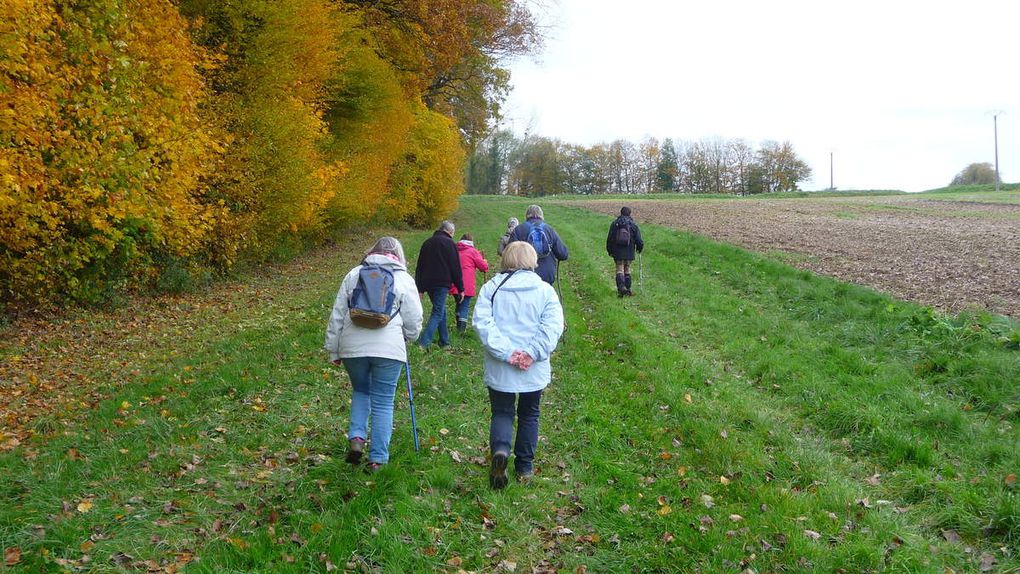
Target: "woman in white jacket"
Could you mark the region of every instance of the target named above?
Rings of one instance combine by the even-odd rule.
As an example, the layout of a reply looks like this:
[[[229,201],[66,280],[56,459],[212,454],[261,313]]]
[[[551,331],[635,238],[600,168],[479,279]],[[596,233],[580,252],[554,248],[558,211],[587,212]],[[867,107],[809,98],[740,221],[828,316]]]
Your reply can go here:
[[[528,242],[516,241],[510,243],[502,254],[502,271],[485,284],[479,292],[473,316],[473,324],[484,348],[484,381],[488,388],[491,408],[490,437],[491,466],[489,479],[492,488],[501,489],[507,485],[507,465],[510,452],[515,414],[517,419],[517,434],[513,446],[515,472],[519,480],[526,481],[532,477],[534,454],[537,443],[541,395],[551,379],[550,357],[563,331],[564,325],[562,308],[555,289],[536,274],[537,254]]]
[[[327,327],[324,346],[332,363],[346,368],[353,386],[350,422],[348,433],[349,448],[346,457],[347,462],[357,464],[361,460],[366,441],[369,437],[368,421],[371,414],[371,432],[369,444],[367,470],[374,472],[389,460],[389,444],[392,432],[393,404],[402,367],[407,360],[406,342],[415,340],[421,331],[423,312],[414,278],[407,273],[406,261],[400,241],[392,237],[382,237],[367,253],[362,263],[348,273],[340,286]],[[396,313],[385,327],[379,328],[364,328],[353,323],[350,317],[349,300],[358,282],[362,265],[377,265],[387,268],[393,275],[394,308]]]

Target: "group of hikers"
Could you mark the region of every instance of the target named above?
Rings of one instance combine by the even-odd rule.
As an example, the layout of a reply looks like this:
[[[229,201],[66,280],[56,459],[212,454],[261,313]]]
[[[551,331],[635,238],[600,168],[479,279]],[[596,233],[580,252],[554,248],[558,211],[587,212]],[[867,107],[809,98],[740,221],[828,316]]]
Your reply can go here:
[[[484,349],[483,377],[490,399],[490,487],[498,489],[506,488],[511,451],[517,480],[528,483],[533,477],[542,393],[551,380],[551,355],[564,331],[564,316],[556,284],[559,262],[568,260],[569,251],[554,229],[545,222],[541,206],[528,206],[523,224],[513,216],[498,244],[499,271],[476,290],[476,272],[487,273],[490,265],[467,232],[455,243],[455,224],[445,220],[419,250],[414,277],[409,274],[402,244],[394,237],[381,237],[342,281],[327,326],[325,344],[331,363],[345,368],[353,386],[346,461],[358,465],[367,452],[367,472],[375,472],[388,462],[396,387],[407,362],[407,342],[413,342],[428,351],[436,335],[440,349],[451,344],[446,307],[448,295],[454,295],[457,331],[467,331],[469,303],[476,298],[471,324]],[[630,266],[645,245],[628,207],[623,207],[609,229],[605,248],[616,264],[616,285],[618,297],[633,296]],[[427,294],[432,309],[425,323],[422,301]]]

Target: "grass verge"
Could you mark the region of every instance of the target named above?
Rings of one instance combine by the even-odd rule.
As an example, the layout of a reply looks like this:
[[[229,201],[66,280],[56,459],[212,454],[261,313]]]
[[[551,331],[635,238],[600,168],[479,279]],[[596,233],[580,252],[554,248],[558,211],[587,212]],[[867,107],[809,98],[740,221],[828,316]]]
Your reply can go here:
[[[32,350],[98,381],[107,372],[124,379],[103,384],[92,408],[71,417],[53,412],[20,445],[0,456],[0,538],[11,570],[48,571],[326,572],[331,571],[758,571],[1010,571],[1019,567],[1017,486],[1020,355],[1015,348],[1016,325],[988,316],[947,317],[864,290],[793,269],[768,258],[654,226],[642,227],[648,244],[636,297],[618,300],[602,239],[610,218],[566,207],[548,206],[547,218],[572,249],[561,283],[569,328],[554,361],[554,380],[545,397],[535,482],[492,493],[486,479],[488,405],[481,381],[480,349],[469,331],[447,351],[411,355],[422,452],[413,452],[405,393],[399,393],[391,465],[371,477],[342,462],[350,383],[320,352],[324,324],[339,280],[372,239],[352,240],[334,252],[321,251],[269,275],[219,291],[214,305],[202,297],[176,300],[185,319],[161,325],[153,308],[139,309],[139,324],[80,348],[105,358],[84,364],[54,348]],[[523,214],[525,202],[466,197],[456,220],[491,255],[508,216]],[[111,329],[124,315],[82,323],[77,330]],[[428,233],[398,232],[411,256]],[[14,338],[6,357],[28,354]]]

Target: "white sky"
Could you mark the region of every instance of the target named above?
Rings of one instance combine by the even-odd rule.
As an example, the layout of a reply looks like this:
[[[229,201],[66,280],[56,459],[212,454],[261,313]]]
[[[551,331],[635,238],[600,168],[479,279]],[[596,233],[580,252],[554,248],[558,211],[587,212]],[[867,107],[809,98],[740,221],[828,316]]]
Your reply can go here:
[[[971,162],[994,162],[993,111],[1006,112],[998,118],[999,168],[1004,182],[1020,182],[1020,76],[1016,61],[1020,51],[1020,2],[1013,0],[926,1],[910,0],[659,0],[552,0],[539,19],[552,26],[540,61],[520,60],[511,67],[514,89],[504,109],[507,127],[586,146],[621,138],[637,143],[647,136],[693,141],[716,137],[745,139],[757,147],[764,140],[789,141],[814,170],[814,179],[801,187],[811,190],[829,187],[830,151],[833,155],[835,186],[840,189],[895,189],[919,191],[948,185],[953,176]]]

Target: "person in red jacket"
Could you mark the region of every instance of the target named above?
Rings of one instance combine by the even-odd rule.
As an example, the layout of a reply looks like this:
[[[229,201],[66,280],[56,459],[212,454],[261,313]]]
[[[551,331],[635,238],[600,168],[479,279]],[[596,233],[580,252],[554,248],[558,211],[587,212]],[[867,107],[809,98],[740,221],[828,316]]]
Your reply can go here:
[[[488,272],[489,266],[482,253],[474,245],[472,234],[465,233],[456,245],[458,252],[464,287],[464,297],[457,301],[456,310],[457,330],[462,333],[466,330],[469,305],[470,300],[476,295],[476,271]],[[450,289],[450,294],[456,296],[459,292],[455,284]]]

